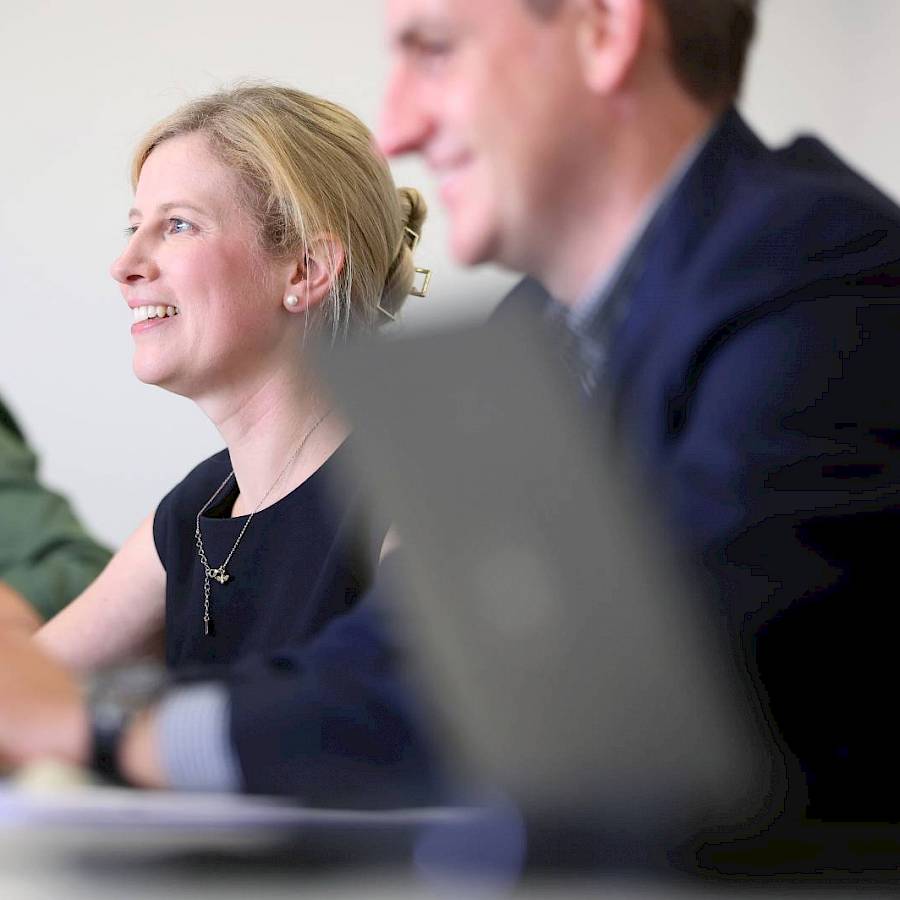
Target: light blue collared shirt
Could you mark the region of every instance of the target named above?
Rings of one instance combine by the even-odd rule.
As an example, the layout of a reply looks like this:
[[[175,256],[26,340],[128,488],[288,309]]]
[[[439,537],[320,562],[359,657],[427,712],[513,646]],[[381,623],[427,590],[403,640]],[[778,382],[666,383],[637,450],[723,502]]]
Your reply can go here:
[[[169,785],[175,789],[235,792],[241,790],[242,780],[240,767],[229,735],[230,719],[230,703],[227,689],[218,683],[201,683],[177,688],[167,693],[159,706],[158,721],[158,737],[161,760]]]
[[[589,394],[595,390],[598,376],[604,369],[610,336],[628,313],[631,289],[635,279],[642,269],[647,249],[653,239],[673,196],[718,127],[717,123],[683,152],[663,184],[645,205],[643,213],[625,249],[612,266],[605,269],[594,281],[591,287],[575,305],[562,313],[566,326],[575,339],[578,358],[578,372],[584,391]]]

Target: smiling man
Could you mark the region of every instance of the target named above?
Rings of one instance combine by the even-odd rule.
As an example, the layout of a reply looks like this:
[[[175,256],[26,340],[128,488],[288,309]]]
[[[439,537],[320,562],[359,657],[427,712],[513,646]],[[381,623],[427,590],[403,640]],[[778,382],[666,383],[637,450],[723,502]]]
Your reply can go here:
[[[616,417],[687,559],[704,569],[713,601],[725,610],[781,731],[805,769],[811,814],[828,818],[879,819],[900,815],[900,795],[880,724],[893,706],[892,643],[900,618],[883,585],[892,582],[891,549],[899,539],[897,442],[900,402],[884,388],[900,375],[896,342],[900,320],[900,209],[815,139],[804,138],[777,152],[763,145],[734,108],[755,26],[754,0],[386,0],[392,62],[379,137],[387,154],[420,153],[436,176],[450,220],[452,253],[465,265],[491,261],[530,276],[546,289],[548,333],[557,336],[561,324],[588,393],[611,394]]]
[[[419,151],[436,176],[450,218],[452,250],[461,263],[496,262],[515,270],[537,274],[558,300],[572,304],[590,289],[593,280],[620,255],[640,216],[681,156],[710,129],[738,89],[737,77],[752,29],[752,3],[724,3],[729,14],[714,13],[708,27],[734,30],[732,58],[716,60],[721,71],[707,71],[700,97],[684,87],[671,67],[666,9],[685,4],[505,1],[485,5],[473,0],[392,0],[387,4],[394,63],[385,101],[380,138],[388,155]]]

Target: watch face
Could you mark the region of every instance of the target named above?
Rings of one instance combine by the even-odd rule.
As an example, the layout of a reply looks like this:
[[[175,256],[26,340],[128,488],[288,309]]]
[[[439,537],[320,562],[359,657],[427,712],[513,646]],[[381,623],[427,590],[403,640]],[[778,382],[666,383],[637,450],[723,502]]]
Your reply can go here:
[[[140,664],[107,671],[94,678],[89,687],[89,702],[92,730],[91,769],[113,784],[126,785],[118,764],[118,750],[121,737],[133,715],[153,702],[159,695],[167,683],[166,669],[157,664]]]
[[[102,729],[106,731],[114,731],[119,730],[130,711],[111,699],[104,699],[92,704],[92,719],[95,729]]]
[[[133,665],[107,670],[93,677],[89,685],[89,703],[94,712],[95,718],[112,714],[103,710],[108,707],[119,711],[119,716],[136,711],[148,705],[162,692],[168,681],[167,673],[164,667],[156,663],[141,663]]]

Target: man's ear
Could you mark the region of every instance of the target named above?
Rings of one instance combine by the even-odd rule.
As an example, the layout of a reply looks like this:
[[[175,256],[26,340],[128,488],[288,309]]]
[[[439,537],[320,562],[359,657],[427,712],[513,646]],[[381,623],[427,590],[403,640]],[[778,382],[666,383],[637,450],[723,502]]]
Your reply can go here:
[[[600,95],[610,95],[622,86],[635,66],[641,46],[647,22],[647,4],[652,0],[577,0],[580,14],[576,32],[577,51],[585,82],[590,90]]]
[[[314,308],[326,298],[345,265],[345,251],[342,243],[336,236],[326,233],[316,236],[307,242],[303,255],[296,260],[291,270],[286,295],[297,302],[284,302],[289,312],[306,312]]]

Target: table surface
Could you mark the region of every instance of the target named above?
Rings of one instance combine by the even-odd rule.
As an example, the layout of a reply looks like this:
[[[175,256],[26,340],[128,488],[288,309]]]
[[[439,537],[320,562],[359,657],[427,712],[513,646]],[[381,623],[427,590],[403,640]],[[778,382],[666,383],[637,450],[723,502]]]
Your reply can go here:
[[[251,898],[311,897],[334,898],[481,897],[504,896],[552,900],[557,897],[668,898],[810,898],[900,895],[900,827],[807,825],[789,832],[771,831],[713,847],[707,857],[720,872],[779,871],[778,877],[705,881],[674,873],[625,875],[622,871],[584,874],[541,868],[521,877],[524,844],[520,821],[497,810],[424,810],[377,814],[306,810],[229,797],[152,794],[91,789],[85,793],[25,797],[0,779],[0,900],[82,900],[173,898]],[[221,816],[231,816],[232,827],[221,828]],[[863,876],[845,870],[856,867],[869,871]]]
[[[365,861],[350,848],[342,862],[339,845],[331,859],[304,859],[302,838],[295,859],[224,845],[201,851],[179,852],[171,835],[137,836],[131,849],[120,839],[113,850],[104,845],[102,834],[76,834],[43,829],[4,827],[0,829],[0,896],[5,900],[152,900],[209,900],[297,898],[400,900],[407,898],[515,897],[524,900],[607,897],[617,900],[690,900],[734,900],[738,898],[772,900],[896,896],[900,891],[884,885],[857,883],[774,883],[742,884],[704,883],[677,875],[663,879],[651,875],[601,874],[591,877],[542,874],[518,881],[508,876],[472,878],[464,881],[420,866],[412,853],[402,865],[389,853],[387,864],[376,855]]]

